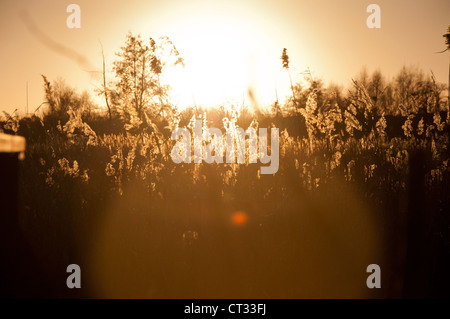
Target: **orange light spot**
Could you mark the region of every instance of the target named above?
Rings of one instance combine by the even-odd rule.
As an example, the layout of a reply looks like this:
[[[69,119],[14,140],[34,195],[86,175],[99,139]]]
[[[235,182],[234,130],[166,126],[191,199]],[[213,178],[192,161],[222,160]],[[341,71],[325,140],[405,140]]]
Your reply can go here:
[[[247,219],[247,214],[241,211],[237,211],[239,212],[235,212],[232,216],[232,220],[233,224],[240,226],[246,224],[248,217]]]

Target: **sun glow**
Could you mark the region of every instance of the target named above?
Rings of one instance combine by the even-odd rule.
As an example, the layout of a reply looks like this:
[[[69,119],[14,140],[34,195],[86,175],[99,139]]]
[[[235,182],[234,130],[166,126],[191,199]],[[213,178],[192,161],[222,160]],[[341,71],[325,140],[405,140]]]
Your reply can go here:
[[[256,106],[267,106],[274,102],[278,96],[280,102],[289,92],[289,81],[286,70],[282,70],[280,58],[282,49],[263,25],[228,14],[221,12],[204,12],[193,15],[185,15],[189,18],[179,19],[175,25],[170,28],[170,37],[185,61],[185,67],[168,70],[165,79],[172,88],[172,102],[182,108],[190,106],[198,106],[207,107],[230,103],[237,105]]]

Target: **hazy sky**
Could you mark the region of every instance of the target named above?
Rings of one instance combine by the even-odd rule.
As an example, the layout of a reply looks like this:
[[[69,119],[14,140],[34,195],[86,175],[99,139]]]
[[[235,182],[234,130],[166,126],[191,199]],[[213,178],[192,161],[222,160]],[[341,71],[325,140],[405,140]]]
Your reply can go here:
[[[11,112],[16,108],[23,112],[26,105],[26,82],[29,88],[29,110],[33,111],[44,99],[40,74],[46,75],[50,81],[60,77],[80,91],[87,90],[93,94],[93,89],[100,84],[100,79],[86,71],[101,70],[102,64],[99,41],[103,44],[108,69],[111,70],[111,64],[128,31],[147,37],[169,36],[185,59],[186,69],[173,70],[168,80],[174,85],[173,102],[180,105],[192,103],[193,99],[199,104],[221,103],[226,99],[240,101],[250,85],[254,89],[260,102],[266,104],[274,100],[276,89],[280,98],[289,94],[289,76],[281,67],[280,57],[284,46],[288,49],[292,77],[296,81],[301,80],[301,74],[308,66],[316,77],[346,86],[364,65],[370,71],[379,69],[390,78],[404,65],[417,65],[425,72],[433,70],[439,82],[447,82],[449,54],[435,54],[445,48],[443,35],[450,23],[450,0],[430,0],[426,1],[406,0],[230,0],[223,1],[203,0],[86,1],[82,0],[60,1],[0,0],[0,91],[1,97],[0,110]],[[66,24],[67,6],[73,2],[81,7],[81,29],[69,29]],[[381,29],[369,29],[366,24],[367,16],[366,8],[373,2],[381,7]],[[59,43],[65,50],[85,57],[86,61],[81,64],[50,48],[48,43]],[[35,26],[31,33],[23,18],[25,11]]]

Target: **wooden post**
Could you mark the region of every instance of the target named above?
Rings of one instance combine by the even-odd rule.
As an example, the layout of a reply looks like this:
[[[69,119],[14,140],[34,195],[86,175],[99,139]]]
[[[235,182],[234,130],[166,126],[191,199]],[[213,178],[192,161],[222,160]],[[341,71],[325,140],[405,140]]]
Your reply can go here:
[[[425,187],[426,159],[426,153],[423,151],[415,151],[410,153],[409,164],[409,172],[407,224],[407,236],[406,259],[403,294],[403,298],[430,298],[432,293],[430,266],[431,243],[429,233],[429,224],[430,216],[426,213]]]
[[[18,154],[25,150],[25,139],[23,138],[4,134],[0,134],[0,229],[0,253],[2,255],[0,266],[0,293],[1,297],[12,297],[16,296],[14,282],[17,278],[15,269],[17,266],[15,249],[19,230],[18,215],[18,169],[19,163]]]
[[[23,155],[25,150],[25,138],[18,136],[9,135],[0,133],[0,256],[0,298],[28,298],[48,296],[48,291],[44,277],[40,267],[31,248],[22,233],[19,222],[19,188],[20,166],[20,159]]]

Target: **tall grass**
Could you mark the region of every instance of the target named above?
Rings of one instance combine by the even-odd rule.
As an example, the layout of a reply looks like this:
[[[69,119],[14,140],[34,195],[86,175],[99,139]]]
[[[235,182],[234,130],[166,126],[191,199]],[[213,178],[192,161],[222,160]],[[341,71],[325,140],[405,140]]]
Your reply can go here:
[[[345,109],[337,104],[329,109],[317,107],[315,90],[311,92],[298,120],[260,115],[251,125],[280,128],[280,170],[270,177],[259,173],[259,164],[174,164],[169,156],[174,143],[167,131],[154,126],[152,130],[101,133],[102,123],[111,123],[100,118],[84,120],[81,111],[69,110],[67,116],[56,125],[39,118],[8,118],[1,124],[4,131],[25,135],[29,141],[22,167],[21,190],[21,224],[47,272],[54,275],[56,295],[71,295],[59,281],[65,282],[61,270],[71,263],[80,263],[85,279],[83,297],[239,297],[283,298],[316,297],[398,297],[406,293],[399,283],[406,277],[401,268],[407,266],[405,238],[408,227],[408,197],[411,155],[418,151],[426,153],[423,200],[426,204],[428,244],[434,254],[425,273],[433,283],[428,295],[442,295],[449,247],[449,147],[449,113],[408,114],[401,125],[401,136],[389,137],[389,123],[384,115],[376,114],[364,87],[360,86],[355,97]],[[237,128],[242,121],[237,111],[217,117],[217,112],[181,114],[176,125],[189,126],[188,118],[202,116],[206,125],[221,127],[223,131]],[[383,271],[383,289],[371,292],[365,285],[365,267],[372,263],[381,264]],[[248,219],[246,225],[234,225],[232,215],[242,211]],[[299,125],[304,127],[303,134],[297,135]]]

